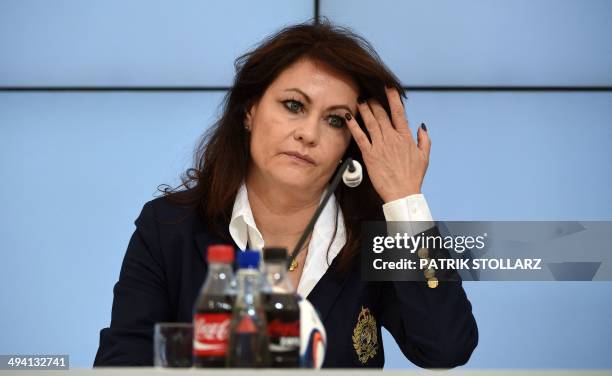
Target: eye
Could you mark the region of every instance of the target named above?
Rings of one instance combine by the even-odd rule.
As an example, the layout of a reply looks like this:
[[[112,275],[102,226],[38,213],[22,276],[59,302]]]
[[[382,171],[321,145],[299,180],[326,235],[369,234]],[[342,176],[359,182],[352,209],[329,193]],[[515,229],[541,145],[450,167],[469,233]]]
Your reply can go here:
[[[334,128],[342,128],[346,126],[346,122],[344,118],[340,116],[336,115],[332,115],[328,117],[328,123]]]
[[[286,108],[290,111],[294,113],[297,113],[303,109],[303,105],[302,103],[298,101],[293,99],[289,99],[282,102]]]

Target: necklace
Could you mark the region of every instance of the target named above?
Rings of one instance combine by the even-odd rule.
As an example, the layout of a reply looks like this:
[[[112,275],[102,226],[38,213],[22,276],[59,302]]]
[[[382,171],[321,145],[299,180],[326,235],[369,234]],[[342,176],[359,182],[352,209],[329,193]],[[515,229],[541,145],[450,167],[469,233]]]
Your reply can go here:
[[[299,264],[297,260],[297,258],[294,258],[289,267],[289,271],[293,271],[297,268]],[[312,236],[312,234],[311,234],[308,240],[309,241],[296,252],[298,252],[302,251],[304,248],[308,247]]]

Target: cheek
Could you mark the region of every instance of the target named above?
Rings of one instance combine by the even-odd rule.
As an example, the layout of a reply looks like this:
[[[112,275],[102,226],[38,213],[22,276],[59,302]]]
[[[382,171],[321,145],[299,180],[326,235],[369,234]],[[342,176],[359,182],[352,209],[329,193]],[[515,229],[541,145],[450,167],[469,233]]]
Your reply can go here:
[[[249,138],[251,159],[258,165],[260,165],[265,162],[266,156],[266,152],[268,149],[267,143],[268,141],[265,135],[265,130],[261,129],[261,125],[259,124],[256,126],[254,126]]]
[[[262,158],[260,158],[261,151],[260,144],[258,138],[255,133],[254,131],[250,136],[249,140],[249,144],[251,159],[254,161],[258,161]]]
[[[258,119],[256,124],[254,126],[250,138],[251,157],[256,161],[262,162],[276,154],[279,145],[281,145],[281,141],[285,136],[283,132],[286,127],[284,123],[273,117],[269,117],[265,119]]]
[[[262,111],[261,115],[254,120],[254,127],[252,136],[256,138],[259,143],[273,144],[282,138],[286,136],[289,127],[288,126],[287,121],[281,112],[266,109],[266,111]]]
[[[334,142],[333,149],[340,157],[344,154],[350,143],[352,136],[348,129],[344,129],[339,132],[337,130],[337,135],[333,138]]]
[[[341,132],[334,130],[334,134],[328,135],[328,142],[325,146],[325,155],[330,156],[330,165],[337,165],[344,154],[350,142],[351,138],[350,132],[348,130]]]

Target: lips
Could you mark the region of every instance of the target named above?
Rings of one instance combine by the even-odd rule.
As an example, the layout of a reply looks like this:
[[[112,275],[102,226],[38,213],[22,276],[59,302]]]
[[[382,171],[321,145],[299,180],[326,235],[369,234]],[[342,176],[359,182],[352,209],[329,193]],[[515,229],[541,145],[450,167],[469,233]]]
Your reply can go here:
[[[297,158],[303,161],[313,165],[315,164],[315,162],[310,156],[297,152],[291,151],[287,151],[289,152],[283,152],[282,154]]]

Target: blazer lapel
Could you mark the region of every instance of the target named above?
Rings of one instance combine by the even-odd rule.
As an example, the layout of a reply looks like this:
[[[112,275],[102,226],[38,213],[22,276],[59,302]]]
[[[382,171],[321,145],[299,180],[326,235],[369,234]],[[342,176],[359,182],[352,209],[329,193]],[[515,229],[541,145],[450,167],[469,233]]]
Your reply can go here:
[[[221,220],[218,221],[218,227],[224,231],[221,237],[214,234],[209,230],[204,222],[198,214],[197,220],[194,223],[195,245],[195,249],[201,262],[205,265],[207,264],[207,249],[209,245],[216,244],[231,244],[236,250],[237,246],[234,241],[233,241],[229,232],[229,223]]]
[[[223,239],[223,238],[213,234],[208,230],[206,225],[199,215],[194,223],[194,252],[196,253],[195,257],[197,260],[193,266],[194,277],[193,280],[193,287],[194,291],[198,292],[206,276],[208,267],[207,258],[207,252],[208,246],[215,244],[229,244],[233,246],[236,251],[237,245],[232,241],[228,230],[226,235],[228,239]],[[221,222],[222,229],[228,228],[228,224],[224,226]]]
[[[338,277],[336,270],[339,258],[336,257],[325,273],[308,295],[307,298],[315,307],[318,311],[322,322],[325,321],[326,318],[337,300],[339,294],[345,286],[348,279],[348,275],[341,278]]]

